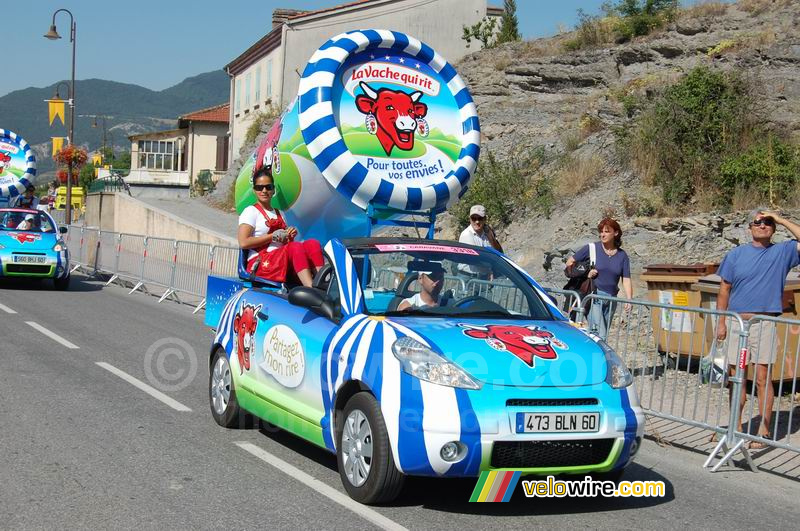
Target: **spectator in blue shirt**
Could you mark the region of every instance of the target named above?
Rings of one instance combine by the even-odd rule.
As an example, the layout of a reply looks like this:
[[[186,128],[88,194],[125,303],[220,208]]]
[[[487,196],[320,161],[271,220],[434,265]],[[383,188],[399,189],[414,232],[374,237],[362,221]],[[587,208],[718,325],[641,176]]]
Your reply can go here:
[[[584,246],[568,259],[566,266],[570,267],[576,262],[589,260],[591,255],[590,246],[594,246],[596,258],[588,275],[594,281],[597,294],[607,296],[616,297],[619,291],[619,283],[621,278],[625,296],[629,299],[633,299],[633,290],[630,275],[630,263],[628,255],[621,248],[622,231],[617,221],[610,218],[604,218],[597,226],[599,241]],[[616,302],[605,300],[594,300],[589,311],[588,320],[589,331],[594,330],[596,334],[605,339],[607,335],[616,306]],[[630,304],[626,302],[624,310],[630,312]]]
[[[737,312],[745,321],[757,315],[779,316],[782,312],[782,299],[787,273],[794,267],[800,264],[800,226],[771,211],[756,210],[749,225],[752,241],[730,250],[721,263],[718,273],[721,278],[717,309]],[[772,383],[768,379],[770,365],[775,363],[777,355],[777,338],[775,322],[757,321],[750,326],[748,341],[748,362],[756,368],[756,384],[762,417],[758,432],[762,437],[768,437],[773,407],[774,395]],[[739,347],[735,334],[728,343],[727,353],[730,375],[735,374],[738,361]],[[771,243],[777,225],[785,226],[795,239],[778,243]],[[720,319],[717,329],[717,340],[726,340],[728,333],[726,319]],[[747,393],[743,384],[740,405],[740,421]],[[765,447],[762,443],[752,441],[750,447],[756,449]],[[738,334],[738,324],[734,320],[733,333]]]

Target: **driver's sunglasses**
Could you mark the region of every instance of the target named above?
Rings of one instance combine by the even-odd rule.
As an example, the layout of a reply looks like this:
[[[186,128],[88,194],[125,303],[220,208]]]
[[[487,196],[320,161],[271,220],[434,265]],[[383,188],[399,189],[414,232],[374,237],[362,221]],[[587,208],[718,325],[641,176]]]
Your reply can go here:
[[[262,190],[272,191],[275,189],[275,185],[271,183],[266,184],[258,185],[253,185],[253,189],[256,191],[264,191]]]
[[[773,227],[775,226],[775,221],[770,218],[764,218],[756,220],[755,220],[750,223],[750,227],[754,226],[761,225]]]
[[[484,221],[485,218],[478,216],[472,216],[469,218],[473,221]]]

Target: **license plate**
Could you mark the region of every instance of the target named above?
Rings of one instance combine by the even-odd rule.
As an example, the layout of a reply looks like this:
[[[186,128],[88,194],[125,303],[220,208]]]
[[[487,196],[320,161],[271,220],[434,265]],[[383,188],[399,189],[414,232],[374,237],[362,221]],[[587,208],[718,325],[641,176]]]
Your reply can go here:
[[[563,433],[586,432],[595,432],[599,431],[599,423],[600,417],[599,413],[516,413],[516,433]]]
[[[42,264],[46,263],[46,256],[16,255],[14,255],[12,260],[16,263],[37,264]]]

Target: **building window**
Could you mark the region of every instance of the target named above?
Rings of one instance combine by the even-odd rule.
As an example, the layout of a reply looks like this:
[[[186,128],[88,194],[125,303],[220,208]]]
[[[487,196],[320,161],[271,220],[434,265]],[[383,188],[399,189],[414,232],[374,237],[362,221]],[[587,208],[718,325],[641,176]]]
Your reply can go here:
[[[256,104],[260,104],[261,96],[260,97],[261,69],[261,65],[258,65],[256,69],[255,78],[255,92],[254,99]]]
[[[273,74],[272,69],[273,71],[273,63],[271,59],[267,62],[267,82],[266,93],[267,91],[266,98],[272,101],[273,97],[273,88],[272,84]]]
[[[251,103],[251,77],[252,77],[251,73],[248,73],[245,78],[245,108],[249,108]]]
[[[237,79],[236,82],[235,105],[235,112],[239,112],[240,108],[241,98],[241,79]]]
[[[176,154],[175,141],[169,140],[165,141],[153,140],[141,140],[138,142],[139,154],[139,167],[153,170],[176,171],[178,162]]]

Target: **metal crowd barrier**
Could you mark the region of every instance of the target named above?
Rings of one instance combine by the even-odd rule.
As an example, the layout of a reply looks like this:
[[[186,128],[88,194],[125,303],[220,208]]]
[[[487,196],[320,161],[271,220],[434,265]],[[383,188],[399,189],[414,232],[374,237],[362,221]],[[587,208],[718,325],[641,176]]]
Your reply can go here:
[[[606,341],[623,359],[633,375],[643,410],[649,415],[717,432],[720,439],[704,465],[710,468],[717,455],[722,455],[711,470],[717,470],[741,451],[751,469],[756,470],[748,446],[750,442],[800,453],[800,412],[797,398],[800,345],[800,321],[758,315],[747,321],[736,313],[603,296],[593,294],[581,301],[589,305],[604,303],[616,305]],[[720,319],[726,324],[727,336],[724,341],[716,340]],[[590,332],[596,328],[590,309],[586,324]],[[773,411],[768,424],[762,424],[765,409]],[[763,323],[776,325],[765,329]],[[750,359],[751,355],[767,357]]]
[[[229,276],[237,276],[239,252],[238,248],[130,234],[117,233],[79,226],[70,226],[65,238],[74,270],[81,268],[91,274],[103,273],[109,275],[106,285],[122,280],[132,286],[129,293],[141,290],[148,293],[152,287],[160,288],[159,303],[170,297],[181,303],[178,293],[196,297],[201,300],[195,309],[195,313],[205,306],[207,276],[212,273]]]

